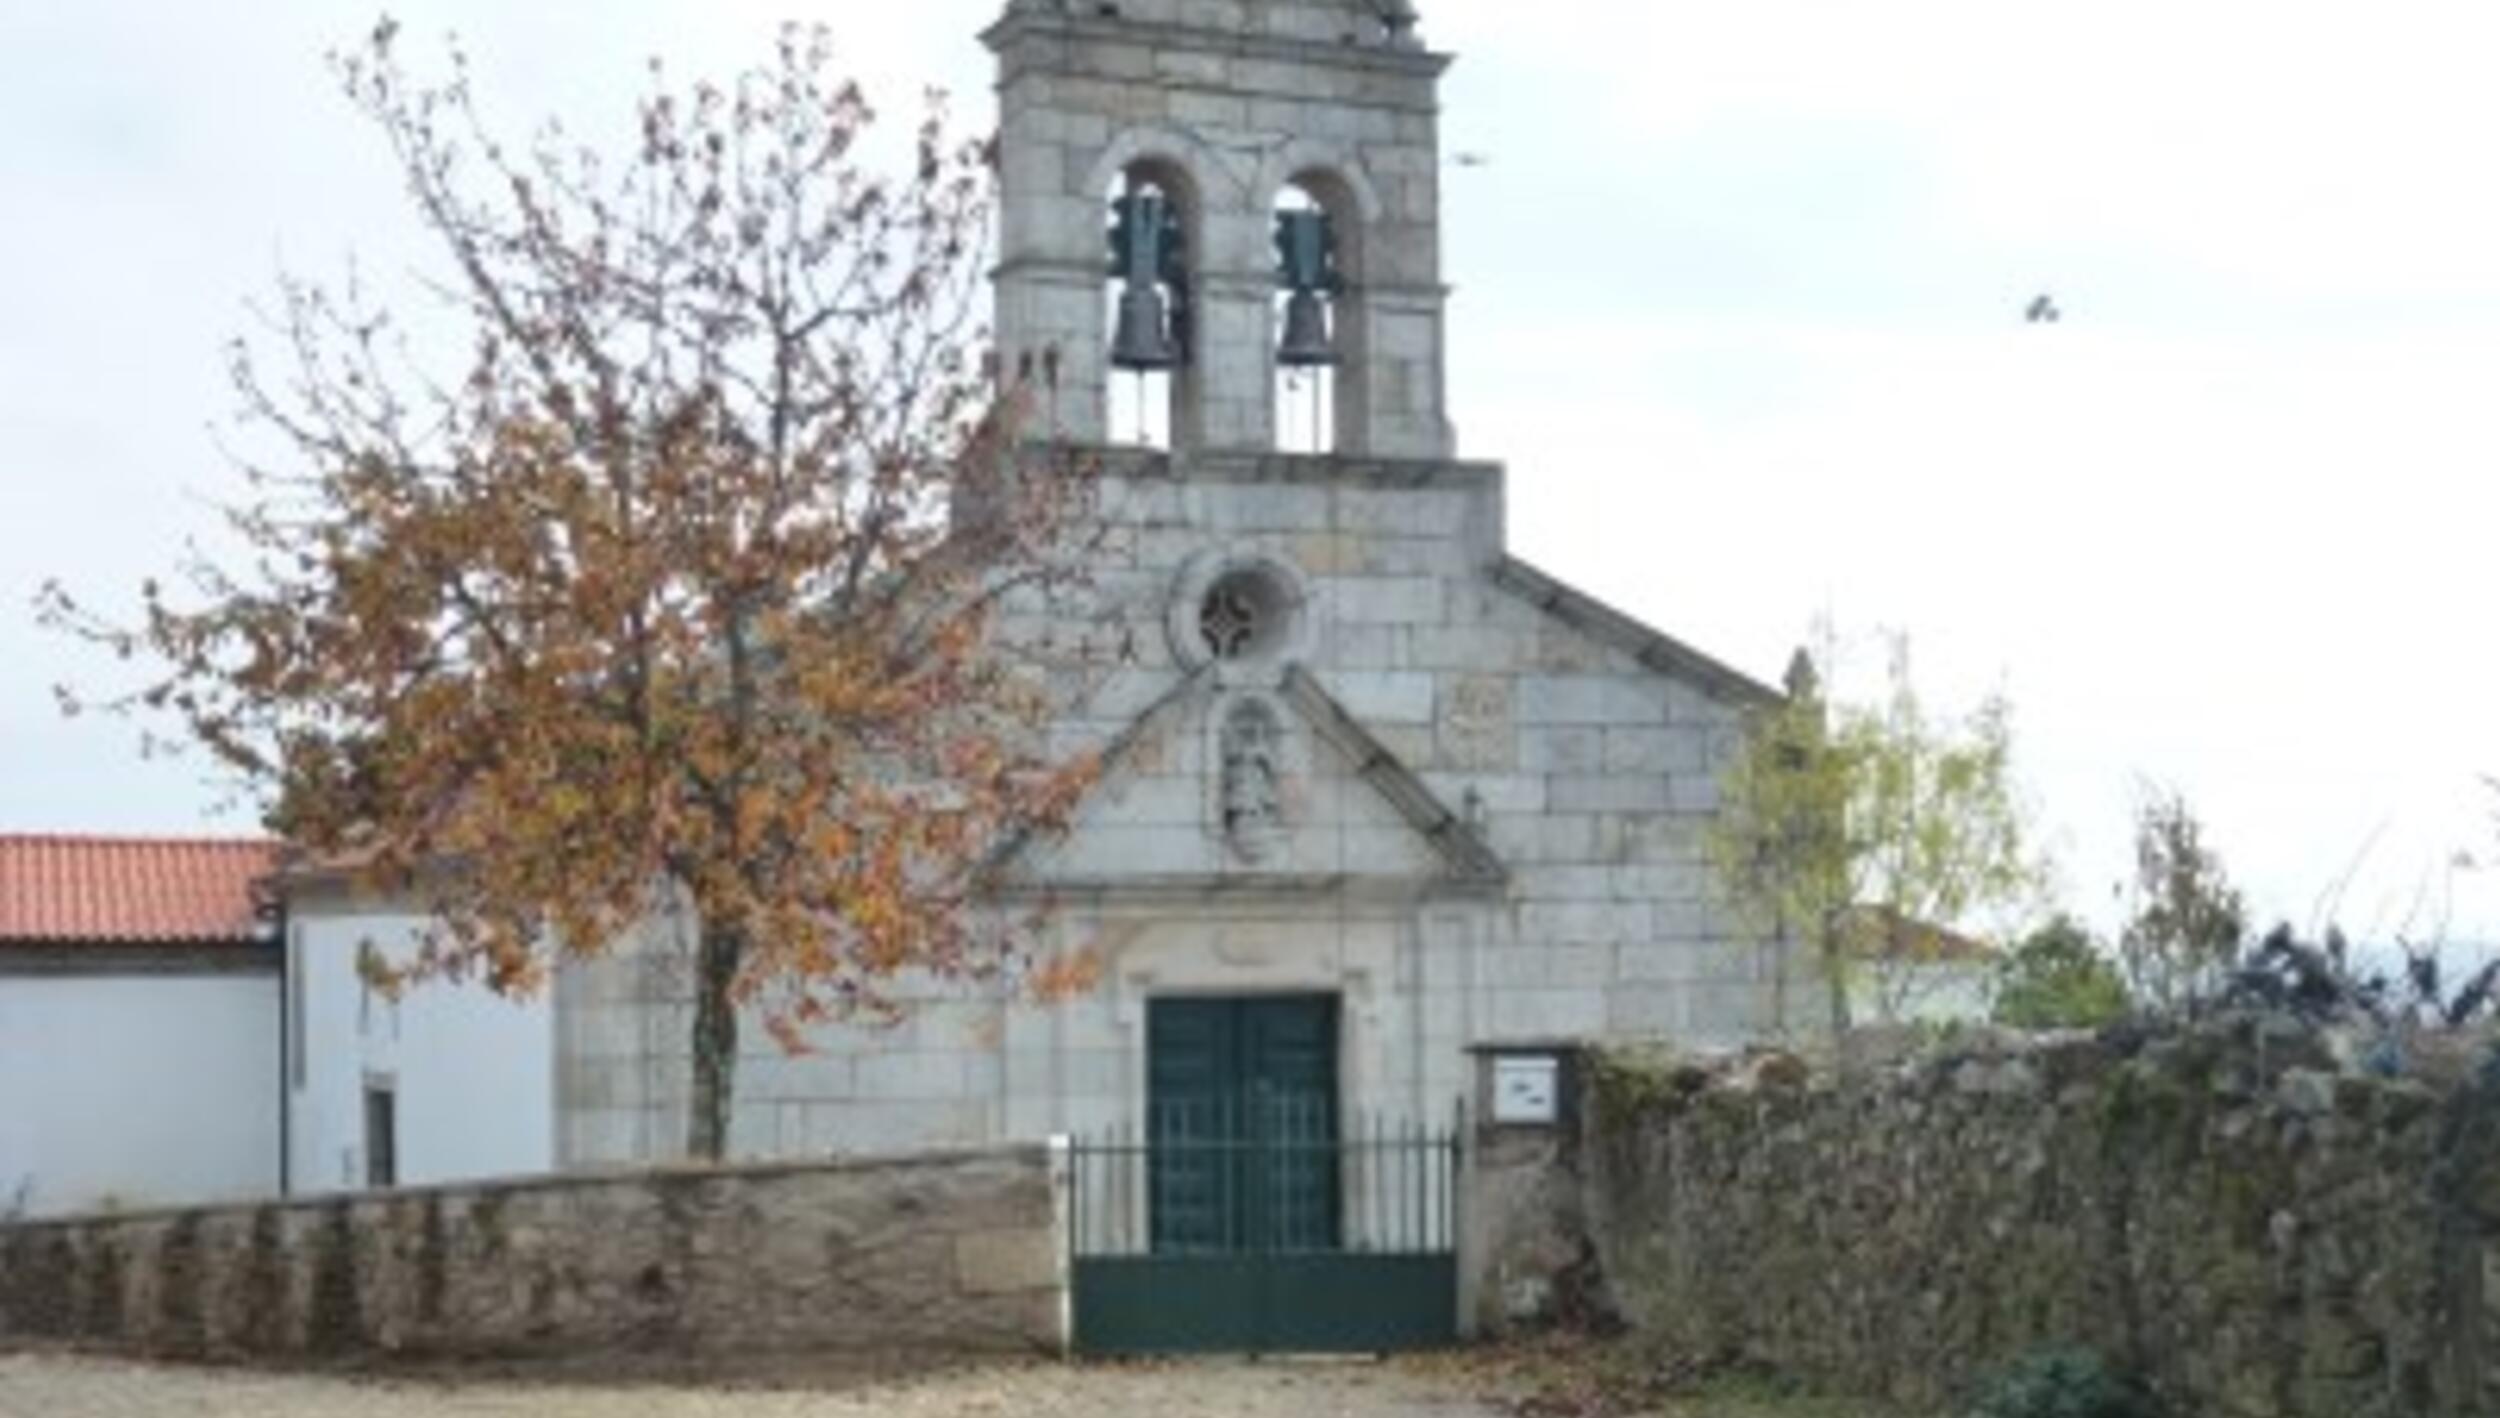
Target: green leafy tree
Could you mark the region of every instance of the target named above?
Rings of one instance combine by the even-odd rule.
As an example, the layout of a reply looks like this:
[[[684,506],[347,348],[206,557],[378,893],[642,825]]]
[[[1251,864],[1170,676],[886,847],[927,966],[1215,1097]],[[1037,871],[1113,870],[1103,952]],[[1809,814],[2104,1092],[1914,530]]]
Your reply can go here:
[[[1850,1027],[1852,980],[1871,976],[1878,1010],[1895,1017],[1928,967],[1976,921],[2033,900],[2044,878],[2013,777],[2010,708],[1993,696],[1965,720],[1934,716],[1920,700],[1910,679],[1906,639],[1892,637],[1885,694],[1872,705],[1827,704],[1810,660],[1801,653],[1790,674],[1786,701],[1757,715],[1724,776],[1721,813],[1710,836],[1710,858],[1726,899],[1780,954],[1778,1012],[1785,1021],[1789,946],[1804,945],[1825,988],[1830,1024],[1837,1033]]]
[[[2178,1010],[2211,993],[2240,955],[2248,931],[2245,900],[2206,841],[2204,828],[2180,793],[2165,790],[2153,793],[2139,806],[2135,834],[2136,871],[2132,912],[2120,935],[2120,953],[2129,985],[2139,1002],[2156,1011]]]
[[[2125,1014],[2128,1003],[2127,983],[2119,968],[2080,922],[2062,913],[2017,944],[2000,966],[1994,1022],[2021,1029],[2092,1028],[2111,1022]]]

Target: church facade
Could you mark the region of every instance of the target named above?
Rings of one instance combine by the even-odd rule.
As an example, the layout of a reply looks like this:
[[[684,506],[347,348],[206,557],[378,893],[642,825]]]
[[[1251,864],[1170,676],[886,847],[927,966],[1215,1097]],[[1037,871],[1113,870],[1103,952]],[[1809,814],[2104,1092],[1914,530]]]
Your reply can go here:
[[[1440,1118],[1471,1089],[1471,1050],[1603,1038],[1730,1041],[1768,1025],[1770,960],[1710,910],[1703,837],[1744,712],[1773,691],[1583,596],[1505,552],[1503,470],[1456,459],[1444,381],[1447,291],[1440,266],[1437,82],[1448,60],[1423,47],[1410,14],[1361,0],[1015,0],[985,38],[1000,63],[1002,227],[996,318],[1002,368],[1030,391],[1048,437],[1100,450],[1106,539],[1082,622],[1121,626],[1060,739],[1104,752],[1104,776],[1065,842],[1035,844],[1013,864],[1017,881],[1054,902],[1048,928],[1064,947],[1099,952],[1098,987],[1051,1007],[940,991],[898,1029],[834,1033],[815,1055],[787,1059],[762,1038],[742,1064],[732,1146],[757,1156],[1016,1139],[1135,1125],[1217,1052],[1238,1084],[1320,1082],[1346,1115]],[[685,997],[673,933],[660,927],[644,949],[571,979],[558,1005],[560,1157],[585,1164],[664,1155],[682,1135]],[[1287,211],[1322,213],[1326,262],[1307,294],[1323,300],[1327,363],[1293,367]],[[1158,259],[1106,273],[1106,234],[1147,223],[1170,234]],[[1164,430],[1161,450],[1129,447],[1122,416]]]
[[[1067,639],[1080,698],[1054,733],[1062,750],[1099,750],[1104,772],[1067,838],[1020,845],[1006,862],[1008,909],[1045,902],[1051,942],[1099,962],[1090,990],[1046,1005],[983,989],[933,987],[898,1027],[824,1030],[813,1053],[788,1057],[759,1029],[746,1029],[730,1143],[740,1157],[803,1156],[1142,1129],[1159,1108],[1313,1096],[1332,1117],[1442,1120],[1474,1092],[1478,1053],[1608,1038],[1732,1043],[1773,1025],[1775,961],[1711,907],[1704,839],[1746,714],[1777,692],[1520,562],[1505,549],[1503,469],[1457,459],[1444,382],[1448,292],[1440,267],[1438,81],[1448,61],[1425,48],[1405,6],[1351,0],[1015,0],[984,37],[999,63],[1002,222],[996,324],[1002,376],[1025,387],[1044,437],[1093,452],[1105,531],[1084,606],[1031,606],[1021,631],[1111,626]],[[623,950],[561,974],[550,1005],[552,1165],[581,1167],[669,1158],[685,1138],[691,927],[658,920]],[[310,898],[294,918],[314,933],[353,925]]]

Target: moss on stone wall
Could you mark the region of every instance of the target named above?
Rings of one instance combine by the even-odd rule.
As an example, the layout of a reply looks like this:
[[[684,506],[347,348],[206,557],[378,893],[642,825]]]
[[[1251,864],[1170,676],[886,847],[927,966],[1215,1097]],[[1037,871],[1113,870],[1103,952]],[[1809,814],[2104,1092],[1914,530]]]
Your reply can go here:
[[[65,1228],[27,1248],[38,1256],[35,1267],[23,1274],[11,1315],[13,1324],[22,1324],[29,1334],[59,1340],[76,1332],[79,1319],[72,1300],[80,1262],[72,1233]]]
[[[366,1337],[359,1284],[358,1240],[351,1203],[343,1200],[329,1204],[312,1240],[314,1257],[311,1298],[304,1331],[306,1348],[312,1353],[327,1355],[351,1354],[363,1347]]]
[[[264,1205],[253,1209],[236,1287],[240,1300],[236,1341],[239,1347],[256,1352],[276,1352],[285,1346],[289,1328],[289,1301],[286,1264],[282,1248],[282,1222],[279,1207]]]
[[[450,1239],[444,1215],[444,1198],[438,1193],[428,1193],[423,1197],[416,1253],[416,1310],[419,1323],[428,1326],[440,1323],[445,1316],[450,1262]]]
[[[183,1212],[168,1228],[160,1247],[157,1268],[158,1329],[164,1353],[177,1358],[203,1358],[208,1352],[205,1291],[207,1279],[201,1251],[203,1220],[202,1212]]]
[[[110,1339],[122,1336],[126,1318],[126,1280],[122,1259],[122,1239],[110,1223],[98,1223],[88,1227],[81,1246],[85,1276],[84,1307],[80,1331],[87,1336]]]

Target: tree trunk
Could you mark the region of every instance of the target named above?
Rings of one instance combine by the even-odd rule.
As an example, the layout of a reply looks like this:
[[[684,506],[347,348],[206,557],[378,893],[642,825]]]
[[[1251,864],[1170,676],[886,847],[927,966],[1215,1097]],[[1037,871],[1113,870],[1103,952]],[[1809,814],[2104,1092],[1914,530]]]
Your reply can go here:
[[[1773,940],[1772,1016],[1776,1033],[1784,1040],[1790,1037],[1794,1028],[1790,1012],[1789,979],[1795,945],[1783,911],[1775,917]]]
[[[731,993],[743,954],[743,938],[735,930],[706,926],[699,945],[696,1004],[692,1030],[692,1089],[688,1114],[687,1155],[696,1160],[718,1162],[726,1157],[738,1046],[738,1019]]]
[[[1844,955],[1842,927],[1835,915],[1827,912],[1821,924],[1819,950],[1827,988],[1833,1042],[1836,1049],[1842,1049],[1852,1024],[1848,995],[1849,963]]]

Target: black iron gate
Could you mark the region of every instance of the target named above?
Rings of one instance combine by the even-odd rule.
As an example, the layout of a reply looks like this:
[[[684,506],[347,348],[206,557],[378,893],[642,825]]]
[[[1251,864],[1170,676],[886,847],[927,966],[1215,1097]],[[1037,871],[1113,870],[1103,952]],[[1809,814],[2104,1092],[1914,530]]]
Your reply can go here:
[[[1247,1105],[1159,1106],[1142,1137],[1126,1130],[1073,1142],[1070,1202],[1076,1345],[1092,1354],[1382,1352],[1447,1345],[1457,1337],[1460,1125],[1436,1128],[1371,1118],[1341,1129],[1333,1100],[1284,1092],[1252,1097]]]

